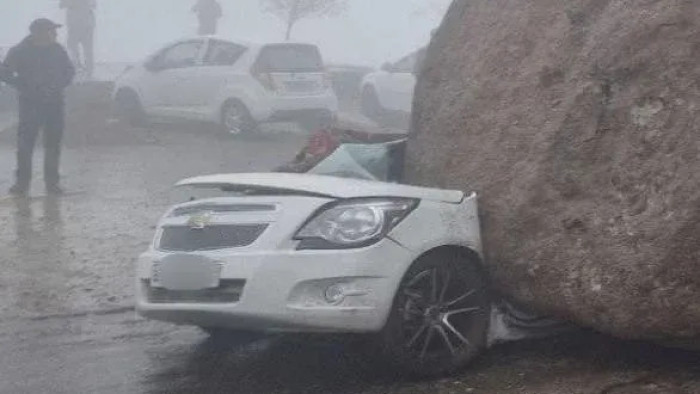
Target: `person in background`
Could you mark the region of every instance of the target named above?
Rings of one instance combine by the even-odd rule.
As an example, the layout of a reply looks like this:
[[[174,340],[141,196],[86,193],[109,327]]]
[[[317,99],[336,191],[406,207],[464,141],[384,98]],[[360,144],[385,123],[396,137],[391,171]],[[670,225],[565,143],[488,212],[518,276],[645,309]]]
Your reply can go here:
[[[95,12],[97,4],[95,0],[60,0],[60,8],[66,10],[66,22],[68,30],[67,46],[72,58],[73,62],[83,70],[87,78],[92,78],[94,70],[94,35],[96,24]]]
[[[221,6],[217,0],[198,0],[196,4],[192,7],[192,12],[196,13],[199,21],[198,35],[213,35],[217,34],[218,22],[223,15]]]
[[[29,36],[10,50],[0,68],[0,80],[14,87],[18,91],[19,111],[19,119],[17,141],[17,162],[16,181],[9,192],[16,196],[25,196],[29,191],[32,174],[33,151],[40,130],[43,129],[45,154],[44,167],[44,177],[47,193],[55,195],[62,194],[59,182],[59,166],[62,138],[64,130],[64,90],[71,84],[75,74],[75,70],[66,51],[57,41],[57,29],[62,26],[42,17],[31,23]]]

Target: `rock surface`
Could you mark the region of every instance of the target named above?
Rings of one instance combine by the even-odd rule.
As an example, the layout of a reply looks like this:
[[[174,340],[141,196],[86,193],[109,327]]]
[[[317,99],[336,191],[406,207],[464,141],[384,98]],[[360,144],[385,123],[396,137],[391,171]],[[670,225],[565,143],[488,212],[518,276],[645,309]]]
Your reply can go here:
[[[456,0],[430,46],[426,67],[418,83],[406,170],[410,183],[449,188],[470,189],[480,193],[487,260],[497,286],[512,297],[544,311],[621,337],[700,344],[700,74],[700,2],[692,0]]]

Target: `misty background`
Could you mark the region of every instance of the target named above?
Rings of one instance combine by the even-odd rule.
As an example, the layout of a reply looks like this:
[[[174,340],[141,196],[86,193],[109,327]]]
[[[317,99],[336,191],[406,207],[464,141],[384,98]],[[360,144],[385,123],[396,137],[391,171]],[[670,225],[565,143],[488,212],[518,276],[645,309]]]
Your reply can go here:
[[[348,10],[338,17],[302,20],[295,28],[292,40],[317,44],[322,50],[326,63],[377,66],[387,61],[394,61],[427,43],[432,30],[438,26],[450,0],[348,0]],[[96,43],[97,62],[134,62],[140,60],[166,43],[195,34],[197,22],[190,9],[196,0],[98,0]],[[284,41],[284,23],[263,11],[259,0],[219,0],[225,12],[219,26],[219,35],[227,38],[266,42]],[[0,24],[0,48],[14,45],[26,35],[29,23],[37,17],[48,17],[62,23],[65,15],[58,7],[59,0],[0,0],[0,13],[4,21]],[[60,40],[65,44],[65,30],[60,32]]]

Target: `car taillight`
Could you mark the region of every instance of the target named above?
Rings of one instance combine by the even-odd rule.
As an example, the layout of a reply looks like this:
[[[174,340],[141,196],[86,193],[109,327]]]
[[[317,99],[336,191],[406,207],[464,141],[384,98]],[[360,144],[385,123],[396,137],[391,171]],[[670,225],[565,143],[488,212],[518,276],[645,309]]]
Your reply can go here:
[[[263,86],[266,90],[273,91],[273,92],[277,90],[277,88],[274,80],[271,74],[267,73],[256,73],[258,74],[254,74],[254,76]]]

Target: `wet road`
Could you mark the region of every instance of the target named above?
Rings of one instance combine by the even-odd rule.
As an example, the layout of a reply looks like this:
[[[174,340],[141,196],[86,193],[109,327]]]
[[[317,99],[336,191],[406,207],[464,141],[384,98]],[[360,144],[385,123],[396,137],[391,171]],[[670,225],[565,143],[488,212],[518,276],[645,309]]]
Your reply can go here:
[[[521,393],[541,394],[598,393],[603,394],[700,393],[700,361],[696,355],[639,344],[627,344],[588,334],[502,346],[492,350],[462,374],[451,379],[417,382],[393,374],[352,345],[304,342],[286,338],[277,338],[240,345],[212,340],[197,330],[144,321],[131,312],[118,309],[0,322],[0,393],[256,393],[373,394]]]
[[[0,393],[361,393],[372,394],[395,393],[700,393],[700,358],[695,354],[636,344],[623,343],[591,334],[575,334],[553,340],[508,345],[494,349],[461,375],[447,380],[416,382],[395,375],[352,344],[313,343],[286,338],[264,339],[245,346],[210,339],[196,329],[140,320],[131,310],[134,258],[149,244],[155,221],[172,200],[169,186],[181,178],[206,173],[267,170],[292,158],[303,142],[303,136],[285,131],[283,127],[256,137],[232,139],[198,125],[162,125],[145,129],[128,128],[85,114],[70,121],[63,170],[67,195],[56,200],[42,196],[40,170],[31,199],[21,200],[0,197]],[[0,133],[0,194],[9,187],[13,165],[13,135]]]

